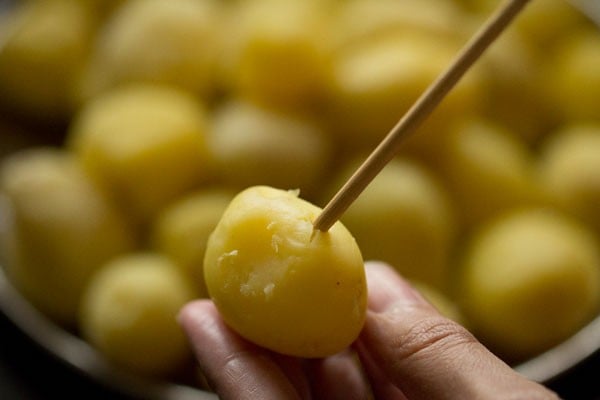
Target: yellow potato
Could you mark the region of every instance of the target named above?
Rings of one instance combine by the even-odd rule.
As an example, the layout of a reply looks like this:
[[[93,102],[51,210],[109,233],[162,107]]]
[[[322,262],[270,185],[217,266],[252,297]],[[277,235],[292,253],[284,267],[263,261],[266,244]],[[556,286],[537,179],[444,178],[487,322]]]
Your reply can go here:
[[[231,192],[221,189],[205,189],[186,196],[171,205],[161,213],[154,223],[152,235],[153,248],[169,256],[194,283],[200,297],[207,297],[207,291],[204,281],[203,262],[208,238],[216,226],[233,197]]]
[[[438,161],[440,171],[443,175],[449,189],[457,203],[462,219],[468,227],[473,227],[507,209],[539,203],[544,200],[534,175],[534,159],[523,141],[498,125],[482,119],[466,119],[454,127],[442,146],[443,150]]]
[[[229,18],[227,34],[220,63],[222,81],[239,95],[271,106],[311,108],[323,98],[326,86],[330,79],[331,67],[325,29],[325,6],[319,1],[297,0],[256,0],[239,2]]]
[[[54,120],[66,118],[72,110],[71,96],[75,80],[83,67],[83,63],[89,49],[94,27],[91,10],[80,2],[65,0],[19,2],[14,11],[7,14],[3,19],[0,15],[0,94],[0,101],[6,106],[29,117]]]
[[[535,143],[547,132],[549,127],[556,123],[558,116],[553,113],[549,112],[550,103],[549,98],[545,93],[545,84],[542,65],[548,61],[548,55],[539,56],[530,49],[524,37],[514,30],[509,29],[498,38],[479,61],[485,93],[482,100],[484,102],[482,116],[505,126],[522,138],[529,144]]]
[[[586,124],[582,123],[574,123],[564,127],[553,133],[542,149],[540,164],[540,180],[543,186],[564,210],[574,214],[600,234],[600,122]]]
[[[536,354],[571,336],[598,312],[600,304],[600,255],[595,236],[581,226],[556,212],[545,209],[530,209],[506,215],[488,226],[474,238],[466,254],[460,276],[459,295],[462,299],[463,309],[474,332],[492,349],[510,360],[519,360]]]
[[[523,11],[515,20],[511,28],[523,35],[531,48],[543,54],[547,52],[557,40],[564,36],[568,36],[574,28],[587,22],[580,12],[569,1],[559,0],[544,0],[540,1],[532,1],[528,3]],[[496,0],[459,0],[472,10],[477,12],[482,17],[488,17],[502,3]]]
[[[515,20],[514,29],[522,34],[524,38],[530,43],[531,48],[537,51],[541,54],[548,54],[548,50],[562,38],[571,34],[579,27],[586,25],[591,25],[579,10],[572,5],[576,2],[572,2],[561,0],[545,0],[541,1],[533,1],[525,8],[520,16]]]
[[[333,48],[337,51],[346,47],[351,48],[365,40],[371,40],[375,37],[394,33],[422,31],[442,36],[463,37],[463,24],[459,23],[465,18],[464,12],[452,2],[440,0],[401,1],[391,0],[350,0],[336,4],[335,14],[332,19]]]
[[[444,287],[446,282],[451,252],[457,231],[455,211],[446,192],[434,176],[422,166],[412,161],[397,159],[389,163],[347,210],[341,219],[355,237],[365,259],[374,259],[388,262],[406,277],[422,281],[439,288]],[[338,186],[349,176],[351,172],[342,172]],[[348,171],[355,172],[353,164]]]
[[[219,3],[213,0],[131,0],[116,10],[100,32],[93,53],[89,69],[83,77],[79,89],[79,98],[84,100],[96,95],[104,90],[126,82],[151,82],[174,85],[185,89],[207,95],[214,85],[214,76],[219,39],[218,25],[220,20]]]
[[[365,320],[367,291],[364,267],[360,251],[352,236],[340,222],[336,222],[328,232],[314,231],[312,223],[320,212],[319,208],[297,197],[297,193],[260,186],[247,189],[236,196],[227,209],[208,242],[204,264],[204,271],[208,291],[226,323],[248,340],[277,352],[300,357],[323,357],[342,351],[357,338]]]
[[[186,363],[191,356],[186,337],[176,320],[177,314],[183,305],[192,299],[194,293],[186,279],[181,275],[176,266],[164,257],[153,253],[130,253],[114,259],[108,263],[93,276],[83,298],[80,313],[80,326],[83,337],[93,346],[111,361],[134,372],[155,376],[171,376]]]
[[[244,101],[232,101],[218,109],[214,116],[209,137],[209,144],[214,157],[218,172],[226,184],[242,189],[249,186],[261,184],[283,188],[300,189],[303,195],[314,190],[331,158],[332,147],[323,129],[311,119],[282,111],[270,110]]]
[[[15,154],[2,164],[2,193],[8,201],[7,218],[8,223],[3,252],[7,258],[6,267],[8,275],[17,288],[38,308],[59,323],[70,326],[74,324],[82,292],[90,277],[104,262],[118,254],[133,249],[135,243],[132,231],[92,183],[68,153],[54,149],[37,149]]]
[[[592,28],[573,33],[563,39],[548,63],[548,69],[545,84],[553,102],[553,112],[561,116],[567,121],[572,120],[591,119],[600,120],[600,108],[597,103],[600,96],[600,35],[596,28]]]
[[[458,49],[456,42],[446,37],[439,37],[414,30],[416,32],[392,33],[362,43],[346,51],[336,54],[331,92],[330,116],[333,129],[339,134],[341,144],[351,148],[368,148],[378,143],[414,103],[421,94],[448,65]],[[454,89],[416,134],[409,138],[405,144],[415,151],[427,154],[434,149],[439,137],[444,134],[448,125],[458,117],[477,110],[479,97],[480,79],[476,71],[471,71]]]
[[[74,152],[85,169],[115,200],[135,222],[147,222],[169,203],[206,180],[210,173],[210,156],[205,142],[206,118],[204,107],[185,92],[165,86],[138,84],[128,86],[109,92],[87,104],[80,112],[70,128],[69,147]]]

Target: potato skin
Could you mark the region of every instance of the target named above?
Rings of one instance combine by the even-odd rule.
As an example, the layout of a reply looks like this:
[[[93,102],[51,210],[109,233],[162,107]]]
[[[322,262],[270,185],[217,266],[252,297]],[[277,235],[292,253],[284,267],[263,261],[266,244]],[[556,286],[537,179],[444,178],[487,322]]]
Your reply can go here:
[[[364,323],[366,310],[367,290],[362,256],[354,238],[339,221],[327,232],[314,231],[312,223],[320,211],[318,207],[298,198],[296,193],[263,186],[248,188],[236,196],[224,214],[208,242],[204,263],[205,279],[209,293],[227,324],[248,340],[280,353],[302,357],[324,357],[343,350],[356,339]]]

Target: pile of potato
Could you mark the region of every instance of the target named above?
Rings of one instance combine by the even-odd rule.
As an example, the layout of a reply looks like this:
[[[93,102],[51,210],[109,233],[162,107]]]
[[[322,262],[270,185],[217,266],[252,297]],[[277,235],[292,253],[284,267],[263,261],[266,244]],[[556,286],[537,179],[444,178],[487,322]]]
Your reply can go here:
[[[17,288],[44,314],[83,338],[118,365],[148,376],[175,379],[190,365],[191,353],[176,320],[177,311],[189,300],[207,295],[202,268],[207,239],[235,193],[254,184],[300,190],[300,196],[322,207],[437,75],[441,72],[496,5],[497,1],[453,0],[129,0],[113,1],[31,0],[0,16],[0,103],[3,114],[49,126],[66,126],[61,145],[14,152],[3,160],[1,172],[3,203],[2,254],[6,273]],[[495,352],[511,363],[530,358],[566,339],[599,313],[600,299],[600,34],[596,26],[562,0],[534,1],[473,68],[343,216],[342,221],[356,239],[365,259],[385,259],[411,280],[443,311],[462,322]],[[1,124],[3,142],[16,136]]]

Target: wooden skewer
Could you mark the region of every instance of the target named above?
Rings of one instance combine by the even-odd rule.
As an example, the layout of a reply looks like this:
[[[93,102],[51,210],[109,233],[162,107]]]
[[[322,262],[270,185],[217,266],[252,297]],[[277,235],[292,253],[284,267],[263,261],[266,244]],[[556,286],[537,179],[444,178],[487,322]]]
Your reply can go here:
[[[403,138],[414,131],[437,106],[488,47],[493,42],[530,0],[508,0],[499,7],[486,22],[464,46],[447,69],[432,83],[357,170],[328,203],[313,224],[315,229],[325,232],[332,226],[382,169],[396,154]]]

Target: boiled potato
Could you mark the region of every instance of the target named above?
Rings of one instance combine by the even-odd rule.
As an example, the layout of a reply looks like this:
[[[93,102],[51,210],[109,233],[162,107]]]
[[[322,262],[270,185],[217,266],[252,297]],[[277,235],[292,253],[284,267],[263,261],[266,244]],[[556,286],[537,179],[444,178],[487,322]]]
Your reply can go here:
[[[205,140],[207,126],[206,113],[203,106],[187,93],[170,87],[145,84],[135,84],[117,89],[95,99],[86,105],[79,113],[71,126],[68,141],[69,148],[74,152],[86,171],[111,195],[123,210],[136,222],[147,222],[169,203],[206,180],[210,173],[210,157]]]
[[[545,0],[543,1],[533,1],[525,8],[520,16],[515,20],[514,29],[523,35],[524,38],[533,50],[546,55],[555,43],[563,37],[568,36],[574,31],[580,27],[590,23],[579,10],[574,7],[572,2],[561,0]]]
[[[445,190],[428,170],[416,162],[404,159],[398,159],[390,162],[350,206],[341,219],[355,237],[365,258],[385,261],[395,267],[400,273],[408,278],[419,280],[438,288],[444,287],[447,279],[450,256],[455,240],[457,229],[455,211]],[[347,172],[342,171],[338,187],[356,169],[351,165]]]
[[[152,244],[154,248],[170,257],[194,283],[198,291],[197,296],[202,297],[207,297],[207,291],[204,281],[203,262],[208,238],[216,226],[226,208],[234,196],[230,191],[222,189],[203,189],[182,198],[171,205],[161,213],[155,222],[152,231]]]
[[[481,71],[485,93],[483,97],[482,116],[498,124],[505,126],[524,140],[528,144],[534,144],[544,137],[548,129],[560,121],[560,117],[548,111],[552,105],[549,96],[543,95],[545,91],[544,70],[542,66],[546,61],[547,57],[538,56],[528,47],[523,36],[512,30],[508,30],[499,37],[480,60]]]
[[[483,119],[476,118],[463,120],[450,130],[450,135],[443,141],[439,170],[458,205],[462,221],[469,227],[475,226],[505,210],[540,203],[544,200],[535,178],[534,158],[523,141],[499,125]]]
[[[124,82],[152,82],[173,85],[192,91],[207,95],[214,84],[214,71],[219,40],[218,26],[220,17],[219,2],[212,0],[130,0],[116,10],[99,34],[88,70],[81,80],[79,88],[79,98],[85,100]]]
[[[572,213],[600,233],[600,122],[594,123],[574,123],[564,127],[553,133],[542,149],[540,164],[540,179],[543,186],[564,210]]]
[[[233,100],[219,108],[214,115],[209,136],[209,143],[219,174],[226,184],[242,189],[249,186],[261,184],[283,188],[299,188],[303,194],[314,190],[331,158],[332,148],[330,141],[323,129],[311,119],[293,114],[269,109],[247,102]]]
[[[585,19],[582,15],[569,1],[559,0],[545,0],[541,1],[530,1],[519,16],[517,16],[511,29],[522,34],[528,45],[536,51],[547,53],[549,48],[562,36],[568,36],[575,29],[579,26],[586,23]],[[483,17],[488,17],[502,3],[496,0],[459,0],[469,8]]]
[[[106,261],[119,254],[133,249],[135,242],[132,230],[115,211],[68,153],[60,150],[43,148],[16,153],[2,164],[1,177],[2,193],[8,201],[8,209],[3,211],[8,222],[3,245],[3,255],[8,259],[5,266],[9,277],[15,285],[36,307],[61,324],[72,327],[75,323],[77,311],[83,290],[90,276]]]
[[[272,106],[288,108],[313,108],[322,101],[331,73],[331,64],[328,51],[325,12],[326,8],[322,1],[292,0],[261,0],[257,1],[240,1],[231,13],[227,27],[227,35],[220,64],[221,80],[237,94],[249,99]]]
[[[80,315],[80,326],[83,337],[111,361],[134,372],[152,376],[172,376],[192,357],[186,338],[175,318],[181,307],[193,298],[193,291],[190,286],[190,282],[182,276],[176,266],[163,256],[153,253],[128,253],[114,259],[102,267],[92,278],[82,300]]]
[[[563,117],[565,121],[587,119],[600,120],[600,109],[597,102],[600,97],[600,50],[600,35],[597,29],[582,30],[564,38],[558,46],[548,65],[545,84],[553,101],[553,112]]]
[[[433,35],[416,31],[411,33],[392,33],[359,44],[348,50],[336,54],[330,102],[330,116],[332,128],[339,134],[341,144],[354,150],[368,148],[379,142],[408,110],[422,93],[447,66],[458,49],[456,42],[446,37],[433,39]],[[420,153],[429,154],[435,146],[439,136],[444,134],[446,127],[459,116],[476,111],[479,97],[480,79],[477,73],[469,73],[454,89],[416,134],[407,140],[406,145]]]
[[[588,230],[566,217],[548,209],[530,209],[523,211],[510,213],[492,223],[474,237],[468,248],[460,278],[459,292],[464,310],[475,333],[489,346],[507,359],[521,360],[545,350],[570,336],[579,329],[598,312],[600,304],[600,256],[596,238]]]
[[[298,357],[324,357],[342,351],[357,338],[365,320],[367,291],[364,267],[360,251],[352,236],[340,222],[336,222],[328,232],[315,231],[312,224],[320,212],[319,208],[297,197],[297,193],[263,186],[247,188],[234,198],[208,241],[204,263],[204,272],[208,291],[226,323],[248,340],[277,352]]]
[[[363,0],[350,0],[339,3],[332,21],[333,25],[332,34],[334,51],[340,51],[346,47],[351,48],[362,41],[371,40],[375,37],[387,35],[391,33],[422,31],[436,35],[460,37],[463,35],[462,26],[459,22],[466,17],[460,8],[453,3],[443,0],[398,1],[392,0],[381,0],[377,1]]]
[[[90,8],[81,2],[65,0],[53,0],[49,1],[39,1],[21,2],[0,21],[0,97],[0,101],[14,112],[21,113],[30,118],[58,120],[68,117],[73,109],[71,96],[76,78],[83,68],[83,64],[90,46],[94,28],[93,20]]]

